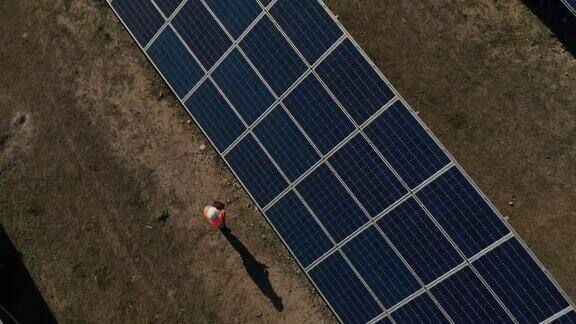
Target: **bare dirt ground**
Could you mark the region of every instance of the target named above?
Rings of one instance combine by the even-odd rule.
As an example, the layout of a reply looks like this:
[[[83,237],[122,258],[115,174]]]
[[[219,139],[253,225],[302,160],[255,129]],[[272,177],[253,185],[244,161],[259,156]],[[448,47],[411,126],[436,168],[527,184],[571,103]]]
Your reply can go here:
[[[40,1],[1,1],[0,10],[0,222],[21,254],[23,261],[57,320],[64,322],[90,321],[219,322],[326,322],[335,320],[268,225],[194,124],[188,124],[188,118],[104,1]],[[576,165],[576,60],[560,46],[548,29],[519,1],[453,1],[331,0],[327,2],[387,76],[514,226],[574,300],[576,296]],[[230,226],[245,248],[240,255],[219,233],[209,230],[199,215],[201,207],[215,199],[226,201],[231,217]],[[265,264],[270,284],[258,287],[245,268],[258,267],[256,281],[266,281]],[[165,209],[170,216],[165,223],[157,219]]]

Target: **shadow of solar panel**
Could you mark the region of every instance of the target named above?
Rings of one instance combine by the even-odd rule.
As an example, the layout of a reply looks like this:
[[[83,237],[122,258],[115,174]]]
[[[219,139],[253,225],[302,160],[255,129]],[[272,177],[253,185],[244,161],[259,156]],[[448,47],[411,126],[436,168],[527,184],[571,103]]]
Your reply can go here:
[[[318,223],[294,192],[290,191],[266,211],[266,215],[270,221],[286,242],[288,246],[304,268],[308,267],[312,263],[334,246]]]
[[[227,35],[200,0],[188,0],[176,15],[171,22],[175,29],[199,60],[205,69],[209,70],[220,58],[232,44]]]
[[[373,297],[340,254],[337,252],[332,254],[316,266],[308,273],[323,295],[329,302],[332,307],[341,320],[346,323],[365,323],[380,314],[382,310]]]
[[[234,39],[237,39],[248,27],[256,18],[262,10],[256,0],[204,0]]]
[[[385,82],[381,78],[373,67],[364,57],[349,39],[346,39],[329,55],[320,64],[316,69],[320,77],[342,105],[354,119],[358,125],[362,124],[389,101],[393,99],[395,95]]]
[[[553,324],[575,324],[576,322],[576,311],[573,310],[571,311],[557,319],[551,322]]]
[[[150,0],[136,0],[126,1],[116,0],[111,3],[111,5],[130,31],[139,44],[144,48],[151,39],[162,26],[164,21],[161,15],[154,6]]]
[[[269,10],[273,17],[281,27],[310,65],[314,64],[343,34],[343,33],[335,22],[322,7],[320,3],[316,1],[305,1],[279,0]]]
[[[386,309],[398,303],[421,288],[417,280],[377,229],[373,225],[356,236],[342,247],[343,252]]]
[[[323,87],[314,74],[309,74],[294,90],[293,89],[283,101],[286,107],[322,154],[326,154],[330,151],[346,137],[354,131],[355,127]]]
[[[420,207],[414,199],[410,198],[392,210],[377,221],[378,225],[403,257],[423,282],[428,284],[447,272],[451,270],[464,261],[456,250],[444,236],[440,230],[429,217]]]
[[[147,52],[150,58],[175,91],[179,98],[183,98],[204,75],[203,70],[184,46],[169,25],[156,39],[147,50]]]
[[[503,222],[494,211],[475,189],[472,185],[456,167],[453,167],[415,194],[465,255],[471,257],[510,232]]]
[[[250,125],[255,122],[260,115],[273,104],[275,100],[273,95],[244,58],[236,48],[222,62],[213,73],[212,77],[245,121]]]
[[[154,0],[157,5],[161,10],[164,13],[165,17],[170,17],[182,1],[183,0]]]
[[[254,129],[253,132],[290,181],[294,181],[315,164],[321,158],[308,141],[290,118],[281,105],[277,105]]]
[[[219,151],[222,152],[245,130],[245,127],[229,105],[218,91],[210,80],[206,79],[200,87],[189,97],[185,103],[187,109],[206,133]]]
[[[534,323],[543,321],[569,306],[567,302],[555,286],[528,253],[516,238],[511,238],[477,260],[473,264],[480,274],[512,314],[519,322]]]
[[[366,135],[388,161],[410,188],[414,188],[436,173],[450,162],[448,157],[412,115],[401,101],[397,101],[388,108],[364,129]]]
[[[340,177],[368,212],[370,216],[375,217],[398,200],[408,192],[394,174],[372,148],[360,133],[353,138],[329,158],[328,161],[339,175]]]
[[[424,293],[409,302],[393,312],[391,316],[394,321],[398,323],[414,323],[431,324],[450,323],[441,310],[427,293]]]
[[[225,158],[238,177],[247,188],[260,207],[267,205],[270,201],[281,193],[288,185],[288,184],[268,157],[252,136],[249,134],[244,138],[234,147],[228,153]]]
[[[430,289],[432,294],[454,322],[458,323],[514,323],[505,311],[469,267],[466,267]]]
[[[281,95],[306,71],[307,67],[269,18],[266,16],[259,21],[240,43],[242,49],[259,72],[279,97]]]
[[[367,217],[328,167],[324,164],[316,169],[295,187],[336,242],[339,242],[351,234],[363,225],[369,221]]]

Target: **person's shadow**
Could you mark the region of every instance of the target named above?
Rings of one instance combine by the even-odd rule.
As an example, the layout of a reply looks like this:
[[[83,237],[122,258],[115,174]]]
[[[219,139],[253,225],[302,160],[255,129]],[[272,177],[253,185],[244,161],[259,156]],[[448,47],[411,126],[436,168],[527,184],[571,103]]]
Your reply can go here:
[[[248,274],[263,294],[268,298],[269,298],[276,310],[281,311],[284,309],[282,298],[277,295],[272,286],[268,276],[267,266],[257,261],[244,244],[235,236],[231,232],[227,227],[220,229],[220,230],[224,236],[235,250],[240,254],[244,266]]]

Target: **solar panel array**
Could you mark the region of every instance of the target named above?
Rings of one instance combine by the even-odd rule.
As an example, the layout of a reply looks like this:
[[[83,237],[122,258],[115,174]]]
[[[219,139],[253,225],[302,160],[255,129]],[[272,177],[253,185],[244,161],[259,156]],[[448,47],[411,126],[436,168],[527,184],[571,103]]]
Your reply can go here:
[[[193,118],[263,212],[294,257],[339,319],[344,322],[536,322],[556,320],[561,323],[574,321],[573,305],[499,214],[360,49],[321,1],[309,0],[111,0],[110,5]]]

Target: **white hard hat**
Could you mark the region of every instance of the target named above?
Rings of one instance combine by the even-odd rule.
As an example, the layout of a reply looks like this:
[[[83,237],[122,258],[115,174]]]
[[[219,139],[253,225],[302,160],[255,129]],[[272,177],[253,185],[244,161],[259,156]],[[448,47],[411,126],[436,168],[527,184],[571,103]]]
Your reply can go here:
[[[218,215],[218,210],[214,207],[209,207],[207,213],[207,218],[211,221],[217,220],[216,219]]]

